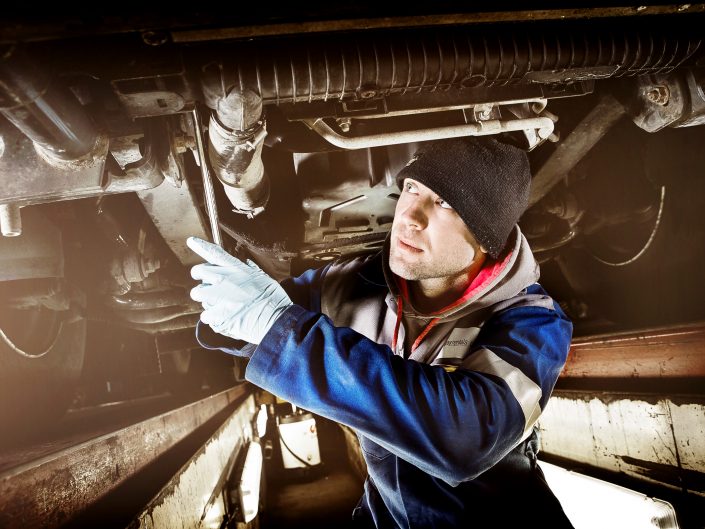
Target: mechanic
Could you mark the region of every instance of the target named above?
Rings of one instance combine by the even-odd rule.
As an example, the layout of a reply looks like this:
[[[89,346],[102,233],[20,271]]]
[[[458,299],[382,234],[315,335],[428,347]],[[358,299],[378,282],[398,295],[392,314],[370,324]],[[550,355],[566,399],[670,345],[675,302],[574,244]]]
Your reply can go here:
[[[186,243],[208,263],[193,266],[192,277],[203,282],[192,290],[192,298],[204,305],[196,335],[203,346],[249,357],[245,379],[295,405],[352,428],[358,435],[368,470],[363,496],[352,516],[363,527],[515,527],[572,527],[537,465],[538,438],[534,426],[551,393],[567,356],[573,325],[537,282],[540,270],[517,223],[528,202],[531,176],[525,151],[488,137],[445,140],[424,144],[397,176],[400,193],[390,234],[378,255],[340,260],[279,284],[250,261],[244,263],[215,245],[192,237]]]

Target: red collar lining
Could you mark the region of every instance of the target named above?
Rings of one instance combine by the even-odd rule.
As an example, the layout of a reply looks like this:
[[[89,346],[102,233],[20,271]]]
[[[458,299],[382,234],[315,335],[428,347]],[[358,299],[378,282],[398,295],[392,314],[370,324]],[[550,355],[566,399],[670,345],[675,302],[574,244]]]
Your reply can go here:
[[[511,250],[502,261],[491,260],[487,262],[470,283],[462,295],[455,301],[437,311],[430,313],[429,316],[438,316],[466,302],[478,292],[480,291],[497,278],[502,271],[506,268],[513,254]],[[409,296],[407,280],[395,275],[395,279],[399,288],[401,295],[405,301],[409,302]]]
[[[454,302],[436,312],[431,313],[430,316],[438,316],[466,302],[473,296],[497,278],[500,273],[505,269],[509,262],[513,252],[509,252],[502,261],[491,261],[485,264],[478,274],[472,280],[461,297]],[[409,301],[408,285],[405,279],[395,275],[395,279],[399,288],[401,294],[397,300],[397,316],[392,343],[392,348],[396,353],[398,338],[398,334],[403,314],[403,301]],[[412,352],[414,352],[429,332],[438,322],[440,318],[434,317],[427,325],[412,346]]]

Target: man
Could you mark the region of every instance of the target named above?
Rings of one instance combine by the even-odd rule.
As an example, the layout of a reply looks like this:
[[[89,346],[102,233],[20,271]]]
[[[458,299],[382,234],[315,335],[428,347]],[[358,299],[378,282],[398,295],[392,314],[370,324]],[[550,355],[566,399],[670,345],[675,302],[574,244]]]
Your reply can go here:
[[[193,267],[192,276],[204,282],[192,290],[192,298],[204,304],[198,335],[203,345],[250,357],[246,379],[296,405],[353,428],[358,434],[369,472],[363,496],[352,517],[366,527],[502,527],[523,526],[571,527],[536,464],[537,440],[533,427],[548,399],[568,353],[572,326],[559,307],[537,283],[539,269],[516,222],[527,206],[530,181],[528,161],[524,151],[489,138],[466,138],[434,142],[422,147],[396,178],[401,190],[391,231],[381,254],[333,263],[278,285],[252,263],[245,264],[204,240],[189,239],[188,245],[210,263]],[[235,342],[217,344],[215,332],[256,345],[238,348]]]

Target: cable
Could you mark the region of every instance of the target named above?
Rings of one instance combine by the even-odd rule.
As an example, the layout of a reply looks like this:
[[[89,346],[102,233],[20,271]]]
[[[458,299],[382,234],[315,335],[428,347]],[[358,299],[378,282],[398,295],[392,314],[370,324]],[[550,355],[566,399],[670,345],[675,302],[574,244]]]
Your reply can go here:
[[[10,337],[6,334],[2,328],[0,328],[0,342],[4,342],[9,348],[21,356],[30,359],[37,359],[45,356],[52,350],[58,341],[62,333],[64,321],[60,320],[58,323],[55,334],[53,335],[51,343],[47,346],[45,350],[39,353],[34,354],[26,352],[15,344]],[[55,326],[55,319],[51,324]],[[56,311],[51,312],[55,315]]]
[[[605,265],[615,267],[621,267],[633,263],[645,253],[652,244],[661,222],[665,200],[665,186],[661,186],[661,193],[659,209],[655,223],[649,238],[642,249],[633,257],[626,261],[615,263],[604,260],[597,256],[590,250],[590,254],[594,259]]]

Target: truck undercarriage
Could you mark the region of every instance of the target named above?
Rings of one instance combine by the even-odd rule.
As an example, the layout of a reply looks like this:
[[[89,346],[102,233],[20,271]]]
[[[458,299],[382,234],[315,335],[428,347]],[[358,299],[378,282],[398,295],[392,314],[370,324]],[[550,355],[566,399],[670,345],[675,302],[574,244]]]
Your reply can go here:
[[[563,463],[571,461],[703,497],[705,468],[702,321],[705,317],[705,284],[701,272],[705,246],[705,40],[703,4],[529,11],[506,10],[466,12],[443,4],[432,13],[370,17],[364,6],[332,17],[332,11],[239,18],[198,15],[192,18],[98,17],[92,21],[67,17],[36,23],[9,19],[0,30],[0,293],[0,422],[20,431],[48,420],[72,404],[143,394],[153,375],[174,392],[206,384],[227,387],[241,366],[226,358],[205,358],[192,337],[201,307],[189,298],[189,267],[199,260],[184,244],[189,235],[217,241],[237,256],[250,258],[279,280],[340,257],[378,251],[390,229],[398,191],[394,177],[422,142],[469,135],[495,135],[528,151],[533,175],[530,206],[519,223],[541,267],[541,282],[574,321],[576,341],[571,356],[583,362],[562,376],[553,408],[542,421],[545,449]],[[580,343],[609,343],[609,359]],[[593,438],[577,444],[569,432],[582,431]],[[86,383],[99,373],[108,390]],[[652,431],[664,432],[672,440],[655,443]],[[621,350],[612,346],[619,340],[633,340]],[[132,347],[149,353],[132,356]]]

